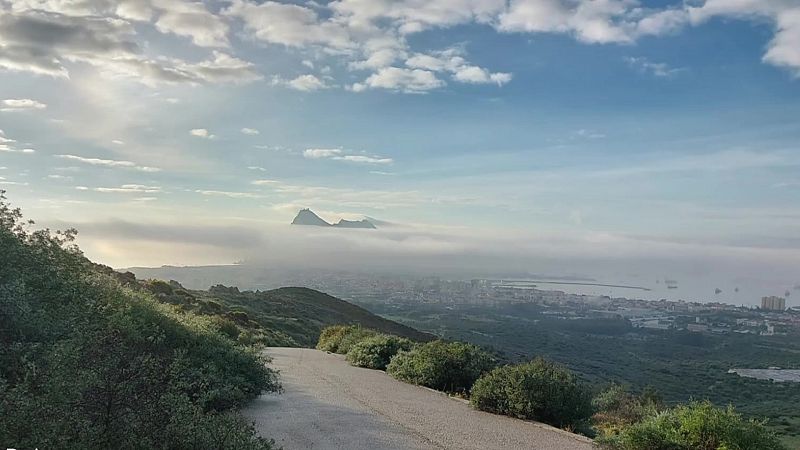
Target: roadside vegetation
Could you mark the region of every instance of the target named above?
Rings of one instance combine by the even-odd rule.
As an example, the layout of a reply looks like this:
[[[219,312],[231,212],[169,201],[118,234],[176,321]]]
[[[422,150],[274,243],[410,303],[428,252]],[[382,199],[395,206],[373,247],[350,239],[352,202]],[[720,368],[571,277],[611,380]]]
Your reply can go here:
[[[255,430],[236,412],[236,408],[263,392],[280,391],[276,373],[267,367],[257,348],[239,341],[248,331],[226,317],[197,315],[160,300],[153,292],[167,289],[170,285],[126,286],[109,271],[88,261],[73,243],[75,231],[33,230],[33,223],[24,221],[20,211],[9,206],[0,191],[0,377],[0,444],[14,448],[224,449],[271,449],[272,443],[256,436]]]
[[[414,344],[411,340],[395,336],[381,334],[364,339],[352,346],[347,354],[347,360],[354,366],[380,370],[385,370],[393,357],[401,351],[409,351],[413,348]]]
[[[638,393],[648,386],[656,386],[666,405],[682,404],[693,400],[708,400],[719,406],[733,405],[744,417],[759,420],[768,419],[766,426],[777,433],[788,448],[800,449],[800,419],[797,406],[800,401],[800,383],[782,383],[743,377],[727,372],[731,367],[760,368],[775,366],[792,369],[800,368],[800,335],[778,336],[758,336],[735,333],[728,335],[705,334],[673,330],[651,330],[633,327],[628,320],[595,318],[587,319],[562,320],[547,313],[557,306],[520,303],[492,305],[387,304],[372,302],[366,303],[371,311],[422,330],[434,331],[446,340],[462,340],[481,346],[492,346],[503,363],[515,363],[528,361],[539,356],[563,364],[592,386],[607,386],[613,383],[621,383]],[[704,316],[711,322],[730,320],[723,312]]]
[[[659,412],[647,414],[642,420],[625,427],[615,434],[601,436],[599,442],[605,448],[615,450],[748,450],[752,449],[767,450],[781,450],[785,449],[776,434],[768,430],[761,422],[745,419],[730,406],[726,408],[718,408],[707,401],[681,405]]]
[[[647,388],[635,394],[618,385],[613,385],[593,396],[593,388],[565,366],[539,358],[522,364],[497,366],[494,355],[470,343],[438,341],[420,343],[356,326],[332,326],[322,330],[317,346],[321,350],[343,354],[353,366],[384,370],[396,379],[467,398],[476,409],[526,420],[533,420],[595,438],[600,447],[612,450],[781,450],[786,449],[774,433],[761,422],[744,419],[733,407],[719,408],[708,402],[695,402],[668,408],[654,388]]]
[[[416,347],[410,351],[398,353],[391,361],[387,367],[387,373],[399,380],[450,393],[468,395],[472,386],[479,377],[493,368],[496,363],[492,355],[474,345],[460,342],[448,342],[437,340]]]
[[[477,380],[471,391],[470,401],[475,408],[486,411],[528,420],[534,420],[562,428],[574,430],[587,428],[587,423],[593,412],[590,390],[571,372],[565,368],[540,358],[527,363],[498,367]]]

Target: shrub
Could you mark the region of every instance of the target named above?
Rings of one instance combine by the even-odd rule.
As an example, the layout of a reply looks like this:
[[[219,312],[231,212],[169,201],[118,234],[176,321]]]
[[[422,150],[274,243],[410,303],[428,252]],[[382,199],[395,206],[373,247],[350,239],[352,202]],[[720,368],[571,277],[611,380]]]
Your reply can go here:
[[[347,354],[347,360],[353,365],[373,369],[384,370],[392,358],[401,350],[406,351],[410,350],[414,343],[408,339],[390,335],[377,335],[365,339],[352,346]]]
[[[572,372],[556,364],[538,358],[525,364],[499,367],[479,379],[472,388],[471,404],[478,409],[524,419],[535,420],[559,427],[574,427],[584,422],[591,416],[592,410],[590,396],[586,388]]]
[[[593,399],[592,404],[596,412],[593,418],[594,425],[602,435],[614,435],[624,428],[664,409],[663,402],[658,394],[651,389],[647,389],[639,395],[632,394],[619,385],[614,385],[599,394]]]
[[[707,402],[694,402],[648,416],[643,420],[627,427],[618,434],[608,437],[602,437],[598,440],[604,448],[619,450],[747,450],[751,449],[768,450],[781,450],[785,449],[775,434],[766,429],[763,423],[752,420],[745,420],[731,407],[723,409],[714,407],[711,403]]]
[[[393,358],[387,368],[387,373],[400,380],[448,392],[468,393],[474,383],[480,376],[494,367],[494,361],[490,354],[473,345],[459,342],[453,342],[449,343],[439,340],[420,345],[407,352],[401,351]]]
[[[53,233],[48,230],[30,231],[19,210],[9,208],[0,190],[0,386],[0,443],[17,448],[80,448],[267,449],[272,444],[255,436],[255,429],[232,410],[264,391],[278,391],[277,373],[267,368],[264,360],[255,349],[237,345],[232,339],[237,330],[235,324],[179,311],[177,307],[159,302],[149,291],[122,287],[115,275],[88,261],[72,243],[75,232]],[[156,283],[159,290],[169,285]]]
[[[377,335],[379,333],[373,330],[364,328],[359,325],[353,325],[349,326],[343,325],[337,325],[323,329],[316,347],[317,349],[334,353],[347,354],[350,348],[361,340]]]

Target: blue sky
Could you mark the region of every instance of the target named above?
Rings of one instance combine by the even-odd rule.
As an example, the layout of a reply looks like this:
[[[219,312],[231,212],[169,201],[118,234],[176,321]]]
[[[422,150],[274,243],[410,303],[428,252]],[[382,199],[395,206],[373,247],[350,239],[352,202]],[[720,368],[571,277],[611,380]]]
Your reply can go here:
[[[769,263],[778,268],[783,285],[800,281],[800,274],[786,268],[800,262],[800,4],[793,0],[708,0],[684,1],[584,0],[435,0],[300,2],[125,0],[0,0],[0,181],[11,201],[41,223],[84,228],[82,244],[90,256],[113,265],[224,262],[249,255],[226,244],[224,229],[276,235],[300,207],[310,207],[327,218],[374,216],[414,228],[406,237],[386,237],[428,254],[503,247],[492,239],[504,236],[543,244],[530,249],[567,261],[581,254],[619,254],[629,265],[638,258],[687,262],[698,255],[749,261],[739,272],[751,273]],[[182,225],[206,238],[180,240]],[[442,237],[463,236],[456,242]]]

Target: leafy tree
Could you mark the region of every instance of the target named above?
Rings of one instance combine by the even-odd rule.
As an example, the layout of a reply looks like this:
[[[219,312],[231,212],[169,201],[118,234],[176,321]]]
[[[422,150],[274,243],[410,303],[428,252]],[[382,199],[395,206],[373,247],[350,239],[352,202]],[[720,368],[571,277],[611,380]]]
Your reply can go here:
[[[568,427],[573,428],[585,422],[592,414],[591,398],[587,389],[573,373],[560,365],[538,358],[530,362],[517,365],[508,365],[497,368],[478,379],[472,389],[470,400],[471,404],[478,409],[519,418],[544,422],[561,428]]]
[[[400,380],[448,392],[461,393],[465,394],[469,392],[473,384],[480,376],[493,368],[495,363],[490,354],[473,345],[460,342],[446,342],[438,340],[417,346],[409,351],[401,351],[393,358],[387,368],[387,373]]]

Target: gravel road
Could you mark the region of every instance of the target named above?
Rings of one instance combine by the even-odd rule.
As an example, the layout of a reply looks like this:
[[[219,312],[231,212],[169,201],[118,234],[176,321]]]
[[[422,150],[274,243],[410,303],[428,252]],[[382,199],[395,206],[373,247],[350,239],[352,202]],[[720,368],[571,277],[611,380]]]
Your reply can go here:
[[[261,396],[242,412],[254,422],[260,434],[273,439],[286,450],[305,449],[482,449],[592,449],[591,440],[544,425],[476,411],[464,402],[434,391],[396,381],[383,372],[349,366],[342,356],[309,349],[287,348],[270,348],[267,352],[273,359],[272,366],[280,370],[285,393],[279,395],[271,394]]]

